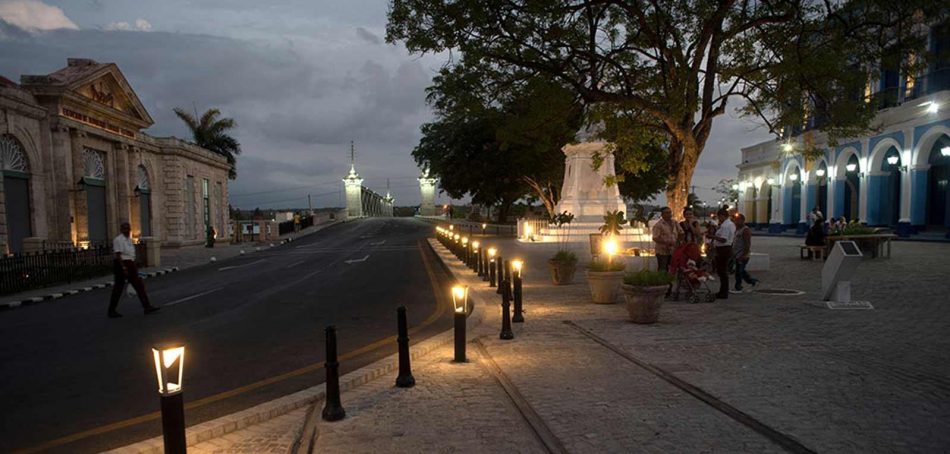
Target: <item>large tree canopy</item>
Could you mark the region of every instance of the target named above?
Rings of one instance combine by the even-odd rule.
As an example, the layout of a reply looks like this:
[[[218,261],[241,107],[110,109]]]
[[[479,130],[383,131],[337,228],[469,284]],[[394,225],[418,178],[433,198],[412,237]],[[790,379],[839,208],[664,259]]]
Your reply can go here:
[[[925,23],[941,20],[947,13],[945,3],[928,0],[547,0],[393,0],[389,14],[387,41],[403,41],[412,52],[460,52],[462,57],[454,63],[495,86],[505,87],[539,75],[554,78],[572,89],[591,109],[591,122],[624,122],[614,139],[662,146],[668,156],[667,198],[675,213],[685,205],[693,172],[711,131],[714,119],[726,112],[731,100],[744,100],[744,113],[758,117],[776,134],[787,125],[801,125],[807,117],[818,118],[833,142],[838,137],[853,135],[867,127],[877,104],[864,99],[864,86],[881,69],[880,63],[907,69],[924,61]],[[642,169],[649,154],[641,147],[620,147],[617,158],[623,169]]]
[[[467,71],[453,68],[443,70],[429,89],[429,101],[436,109],[438,120],[422,126],[423,138],[413,152],[414,159],[440,179],[440,185],[445,192],[456,199],[470,194],[474,203],[499,206],[499,220],[504,222],[511,204],[533,190],[551,212],[563,175],[563,155],[559,149],[572,139],[580,124],[580,109],[571,92],[560,85],[538,78],[525,81],[516,89],[490,93]]]

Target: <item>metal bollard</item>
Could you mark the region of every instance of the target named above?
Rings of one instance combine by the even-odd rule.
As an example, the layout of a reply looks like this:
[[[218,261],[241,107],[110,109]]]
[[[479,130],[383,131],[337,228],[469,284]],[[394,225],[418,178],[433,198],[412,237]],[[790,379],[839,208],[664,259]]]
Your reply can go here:
[[[325,365],[326,371],[326,401],[325,406],[322,412],[322,419],[326,421],[337,421],[345,418],[345,411],[342,406],[340,400],[339,373],[339,366],[337,352],[336,329],[332,325],[325,328],[326,336],[326,346],[327,352]]]
[[[515,323],[524,323],[523,310],[523,291],[522,286],[523,282],[520,271],[513,276],[513,298],[514,314],[512,320]]]
[[[504,279],[510,282],[511,282],[512,278],[512,266],[510,261],[505,259],[504,264]]]
[[[179,393],[170,395],[164,395],[160,397],[162,421],[162,429],[165,454],[183,454],[187,452],[186,443],[183,395],[180,391]]]
[[[497,258],[494,258],[489,261],[489,271],[488,275],[489,281],[489,287],[496,287],[496,268]]]
[[[502,285],[504,280],[503,263],[505,262],[502,256],[498,255],[496,258],[495,264],[498,287],[495,294],[503,294]]]
[[[489,264],[490,262],[488,256],[487,250],[483,252],[483,256],[481,257],[482,263],[482,272],[480,275],[485,282],[489,281]]]
[[[503,340],[510,340],[514,338],[511,325],[510,310],[511,286],[511,282],[506,280],[502,282],[500,288],[502,288],[502,326],[499,338]]]
[[[399,359],[399,372],[396,382],[396,387],[407,388],[412,387],[416,384],[411,371],[411,368],[406,310],[405,306],[400,306],[397,310],[397,328],[398,334],[397,339]]]
[[[454,362],[467,362],[466,355],[466,311],[454,311]]]

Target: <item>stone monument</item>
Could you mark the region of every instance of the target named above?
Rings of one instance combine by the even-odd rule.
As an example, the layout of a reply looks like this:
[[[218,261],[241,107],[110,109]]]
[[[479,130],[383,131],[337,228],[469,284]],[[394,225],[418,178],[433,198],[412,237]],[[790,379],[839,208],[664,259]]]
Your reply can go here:
[[[418,180],[420,185],[421,197],[421,202],[418,215],[423,216],[433,216],[437,215],[436,209],[434,203],[435,187],[437,179],[429,176],[429,169],[425,168]]]
[[[617,210],[627,212],[626,206],[619,193],[619,189],[616,184],[605,185],[605,181],[615,176],[613,153],[606,152],[607,142],[586,141],[576,144],[569,144],[561,148],[565,155],[565,170],[561,193],[561,198],[555,208],[558,213],[566,211],[575,215],[574,225],[593,223],[601,224],[606,212]],[[599,153],[603,154],[603,161],[598,169],[594,169],[594,156]]]

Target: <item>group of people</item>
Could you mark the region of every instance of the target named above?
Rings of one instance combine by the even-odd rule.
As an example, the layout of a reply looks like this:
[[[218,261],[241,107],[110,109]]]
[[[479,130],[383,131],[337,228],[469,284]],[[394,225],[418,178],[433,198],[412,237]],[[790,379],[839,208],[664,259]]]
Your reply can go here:
[[[679,222],[673,220],[672,210],[665,206],[661,211],[661,219],[652,227],[652,234],[659,270],[675,273],[670,267],[674,249],[683,245],[705,246],[707,260],[714,264],[716,273],[720,282],[719,292],[715,295],[719,299],[727,299],[729,294],[729,273],[730,263],[735,263],[735,283],[732,293],[742,293],[744,283],[754,288],[759,282],[747,272],[751,249],[751,230],[745,223],[745,216],[740,213],[733,213],[725,206],[717,211],[717,223],[700,223],[692,209],[686,208],[683,212],[683,220]],[[667,294],[672,291],[672,285]]]
[[[809,229],[806,235],[805,244],[808,246],[824,246],[826,243],[826,236],[830,234],[832,235],[842,233],[849,225],[846,217],[832,218],[826,221],[819,207],[815,206],[808,215]]]

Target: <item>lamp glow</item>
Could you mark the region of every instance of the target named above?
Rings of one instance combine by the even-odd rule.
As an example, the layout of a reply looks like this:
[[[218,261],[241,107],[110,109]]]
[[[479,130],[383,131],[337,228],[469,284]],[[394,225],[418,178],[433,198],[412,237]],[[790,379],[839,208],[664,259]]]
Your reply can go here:
[[[480,244],[480,242],[478,241],[472,241],[472,247],[477,250],[479,248]]]
[[[468,237],[463,237],[462,236],[461,241],[463,245],[467,245],[468,241]]]
[[[789,174],[789,179],[792,181],[797,181],[798,179],[798,174],[791,174],[790,176]]]
[[[856,170],[857,166],[857,164],[855,163],[849,163],[845,165],[847,172],[853,172]]]
[[[886,158],[889,165],[894,165],[898,164],[900,160],[899,156],[895,155],[893,155]]]
[[[941,148],[941,155],[945,157],[950,157],[950,146],[946,146]]]
[[[604,251],[608,256],[612,256],[617,254],[618,250],[618,245],[616,241],[612,238],[603,241],[603,247]]]
[[[927,107],[927,112],[933,114],[937,113],[939,110],[939,105],[937,102],[931,101]]]
[[[793,149],[794,148],[792,144],[790,143],[784,143],[782,147],[784,152],[791,152]]]
[[[449,228],[450,231],[453,231],[454,229],[454,225],[450,225]]]
[[[490,259],[493,259],[497,252],[497,249],[494,247],[490,247],[488,250],[488,254]]]
[[[818,177],[822,177],[824,176],[826,172],[824,168],[820,168],[816,170],[816,174]]]
[[[511,261],[511,265],[513,270],[517,273],[518,277],[521,277],[522,275],[523,264],[523,260],[517,259]]]
[[[175,346],[162,348],[154,347],[152,349],[159,392],[162,395],[166,396],[176,394],[182,391],[183,369],[183,365],[185,350],[184,346]]]
[[[454,240],[457,242],[459,242],[461,238],[461,235],[459,234],[455,234],[454,236]]]
[[[487,228],[487,224],[486,223],[482,223],[481,226],[482,230],[485,230]]]
[[[526,237],[531,238],[533,234],[533,227],[530,225],[526,225],[525,228],[525,233]]]
[[[739,185],[737,184],[733,184],[732,187],[733,190],[737,190],[739,189]]]
[[[468,295],[468,286],[463,286],[457,285],[452,288],[452,296],[454,308],[455,312],[460,313],[465,312],[467,303]]]
[[[775,178],[769,177],[766,181],[770,186],[775,184],[776,181]]]

